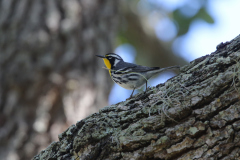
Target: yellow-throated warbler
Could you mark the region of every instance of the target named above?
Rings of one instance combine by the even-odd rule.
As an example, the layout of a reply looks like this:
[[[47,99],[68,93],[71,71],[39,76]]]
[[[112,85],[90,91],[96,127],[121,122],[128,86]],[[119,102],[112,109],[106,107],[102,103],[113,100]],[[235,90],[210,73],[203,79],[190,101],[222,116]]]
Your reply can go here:
[[[178,68],[180,67],[178,66],[173,66],[165,68],[153,67],[148,67],[134,64],[125,62],[124,61],[120,56],[114,53],[109,53],[104,56],[100,55],[95,55],[103,59],[105,64],[109,71],[109,73],[113,81],[122,87],[126,89],[128,89],[133,90],[133,91],[130,97],[131,98],[135,89],[139,88],[146,83],[146,91],[147,89],[147,80],[151,78],[153,76],[167,69]]]

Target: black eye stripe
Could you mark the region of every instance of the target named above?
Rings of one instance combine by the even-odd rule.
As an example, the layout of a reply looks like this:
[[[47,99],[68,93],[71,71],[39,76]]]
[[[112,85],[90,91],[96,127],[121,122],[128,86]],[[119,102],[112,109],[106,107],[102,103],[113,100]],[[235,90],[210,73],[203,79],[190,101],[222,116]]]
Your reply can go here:
[[[109,59],[116,58],[114,59],[119,59],[120,61],[120,58],[118,57],[109,57]]]
[[[110,60],[114,60],[112,59],[116,60],[115,59],[121,60],[123,59],[119,56],[115,54],[109,54],[105,55],[106,58]]]

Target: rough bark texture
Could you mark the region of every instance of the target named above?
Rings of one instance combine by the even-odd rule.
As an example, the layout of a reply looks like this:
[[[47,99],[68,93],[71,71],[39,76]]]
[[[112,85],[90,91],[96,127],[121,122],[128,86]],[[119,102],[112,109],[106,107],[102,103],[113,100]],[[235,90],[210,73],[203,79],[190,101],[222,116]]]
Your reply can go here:
[[[0,158],[5,160],[30,159],[51,142],[54,141],[58,134],[66,129],[71,124],[99,110],[100,107],[107,105],[107,100],[110,89],[110,80],[105,70],[99,69],[103,66],[101,61],[95,57],[95,54],[104,54],[112,51],[112,43],[114,43],[118,19],[118,2],[111,0],[4,0],[0,0],[0,75]]]
[[[230,42],[220,44],[215,52],[209,55],[196,59],[188,65],[181,67],[181,73],[177,76],[164,83],[150,89],[146,94],[142,93],[137,94],[133,98],[111,106],[107,106],[96,113],[78,122],[59,135],[59,142],[54,142],[46,149],[40,152],[40,154],[34,157],[34,160],[46,159],[72,159],[91,160],[137,159],[137,160],[158,159],[240,159],[240,73],[240,35]]]

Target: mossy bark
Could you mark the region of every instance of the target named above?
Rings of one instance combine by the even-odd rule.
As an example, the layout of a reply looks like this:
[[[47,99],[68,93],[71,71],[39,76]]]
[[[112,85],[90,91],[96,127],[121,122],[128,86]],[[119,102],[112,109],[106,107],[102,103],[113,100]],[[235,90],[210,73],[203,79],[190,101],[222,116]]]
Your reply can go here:
[[[136,95],[131,99],[125,101],[114,105],[105,107],[96,113],[78,122],[59,135],[59,141],[53,143],[46,149],[33,158],[34,160],[45,159],[69,159],[94,160],[107,159],[111,160],[116,159],[137,159],[141,160],[150,159],[235,159],[240,158],[240,80],[240,35],[232,41],[219,45],[214,53],[197,59],[193,61],[188,65],[181,67],[180,74],[172,78],[165,83],[152,88],[145,93],[140,93]]]

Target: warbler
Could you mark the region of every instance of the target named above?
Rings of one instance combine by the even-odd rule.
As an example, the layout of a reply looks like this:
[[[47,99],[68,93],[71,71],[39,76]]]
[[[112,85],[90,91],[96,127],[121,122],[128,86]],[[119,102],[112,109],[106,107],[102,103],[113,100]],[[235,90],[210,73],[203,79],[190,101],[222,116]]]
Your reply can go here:
[[[145,84],[146,84],[146,88],[145,92],[147,89],[147,81],[153,76],[167,69],[179,68],[179,66],[173,66],[165,68],[155,67],[148,67],[135,64],[126,62],[118,55],[114,53],[109,53],[104,56],[100,55],[95,55],[98,57],[102,58],[106,66],[113,81],[122,87],[126,89],[128,89],[133,90],[133,91],[130,97],[131,98],[133,94],[135,89],[139,88]]]

